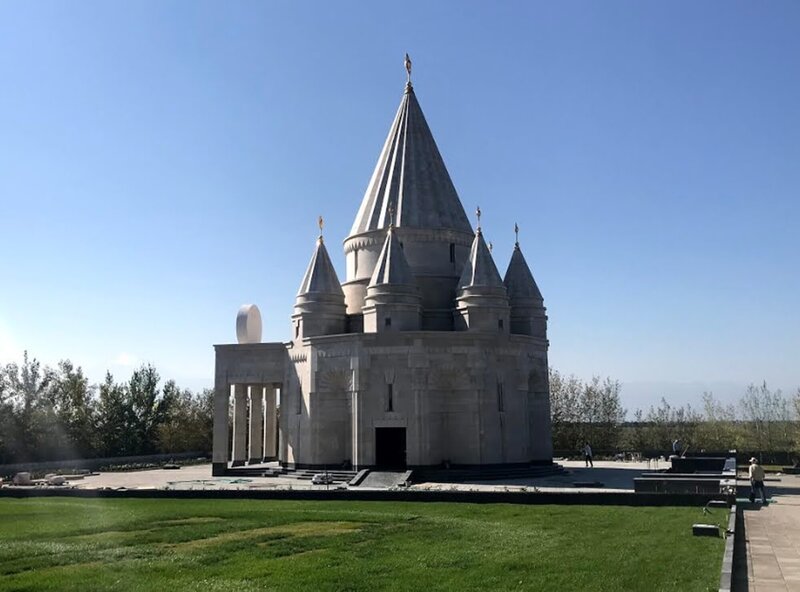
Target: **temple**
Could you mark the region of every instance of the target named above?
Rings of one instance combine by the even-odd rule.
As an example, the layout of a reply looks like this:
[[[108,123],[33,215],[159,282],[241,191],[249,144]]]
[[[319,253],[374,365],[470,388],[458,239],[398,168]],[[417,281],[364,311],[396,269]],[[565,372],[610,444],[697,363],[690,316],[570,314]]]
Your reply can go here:
[[[552,462],[548,373],[547,318],[543,298],[517,240],[503,279],[481,231],[479,210],[475,230],[465,212],[415,94],[407,58],[408,83],[348,237],[343,241],[347,276],[340,282],[328,252],[321,229],[298,292],[291,320],[291,340],[285,343],[260,343],[260,317],[257,331],[241,331],[238,344],[216,345],[213,474],[222,475],[231,467],[276,460],[288,467],[313,468],[425,467],[548,464]]]

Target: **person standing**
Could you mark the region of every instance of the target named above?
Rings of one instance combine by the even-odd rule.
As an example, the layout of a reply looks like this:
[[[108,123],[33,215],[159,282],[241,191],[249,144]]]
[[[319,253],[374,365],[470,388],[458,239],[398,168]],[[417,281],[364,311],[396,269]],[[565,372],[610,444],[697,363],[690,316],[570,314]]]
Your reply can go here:
[[[593,467],[592,449],[589,443],[586,442],[583,450],[584,454],[586,467]]]
[[[750,458],[749,475],[751,486],[750,501],[755,502],[756,493],[760,490],[761,498],[763,504],[767,504],[764,482],[765,476],[764,470],[760,465],[755,457]]]

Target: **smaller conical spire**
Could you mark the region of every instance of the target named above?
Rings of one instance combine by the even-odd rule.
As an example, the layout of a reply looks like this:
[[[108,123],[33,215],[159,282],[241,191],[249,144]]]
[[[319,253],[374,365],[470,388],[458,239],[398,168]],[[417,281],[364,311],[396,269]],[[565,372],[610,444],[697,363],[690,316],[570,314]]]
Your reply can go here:
[[[534,279],[517,241],[504,279],[510,306],[510,323],[511,333],[525,335],[547,340],[547,318],[542,295]],[[518,233],[518,226],[514,228]]]
[[[469,258],[465,266],[458,284],[458,288],[462,289],[476,286],[491,287],[503,287],[503,283],[500,276],[489,249],[484,239],[479,225],[471,248]]]
[[[391,224],[387,232],[386,238],[369,284],[370,287],[380,285],[396,285],[411,286],[415,285],[414,278],[401,246],[396,236],[393,224]]]
[[[527,263],[517,242],[515,245],[513,253],[503,281],[507,291],[512,307],[518,302],[523,300],[534,301],[538,304],[543,303],[543,297],[533,277],[533,275]]]
[[[298,293],[298,297],[316,294],[323,295],[341,296],[343,299],[343,291],[321,235],[317,240],[315,250],[301,284]]]

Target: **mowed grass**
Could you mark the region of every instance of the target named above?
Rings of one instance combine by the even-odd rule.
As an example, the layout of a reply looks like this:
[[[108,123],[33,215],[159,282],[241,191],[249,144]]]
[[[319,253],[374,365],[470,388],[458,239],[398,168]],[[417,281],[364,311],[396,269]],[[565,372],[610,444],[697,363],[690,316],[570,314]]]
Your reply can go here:
[[[151,590],[155,591],[282,590],[457,590],[704,591],[718,588],[724,540],[690,535],[692,523],[705,520],[699,508],[637,508],[633,507],[381,502],[327,502],[248,500],[103,499],[49,498],[0,499],[0,590]],[[727,514],[716,509],[709,519],[722,524]]]

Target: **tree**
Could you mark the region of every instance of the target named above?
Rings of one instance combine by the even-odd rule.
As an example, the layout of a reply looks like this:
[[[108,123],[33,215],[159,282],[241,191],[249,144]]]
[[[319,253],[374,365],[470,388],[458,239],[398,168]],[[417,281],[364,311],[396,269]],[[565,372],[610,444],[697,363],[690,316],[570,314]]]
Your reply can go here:
[[[551,368],[549,380],[550,386],[551,416],[551,425],[554,449],[563,450],[575,450],[580,448],[580,403],[582,384],[575,376],[564,377],[558,371]]]
[[[4,372],[6,397],[11,406],[12,417],[7,426],[8,430],[6,443],[16,460],[27,461],[39,460],[47,456],[49,432],[44,424],[51,422],[48,412],[48,390],[53,379],[53,373],[48,367],[42,368],[38,360],[30,358],[25,350],[22,367],[14,363],[7,365]]]
[[[621,389],[619,381],[606,378],[602,383],[596,375],[590,382],[583,385],[581,401],[581,420],[585,428],[584,439],[592,443],[597,449],[614,450],[619,446],[620,428],[625,419],[626,411],[622,406],[619,394]]]
[[[622,408],[619,394],[621,389],[620,382],[607,378],[602,381],[597,375],[586,384],[574,376],[564,377],[555,370],[550,369],[551,421],[555,449],[568,450],[576,450],[582,448],[583,442],[588,441],[598,450],[609,450],[617,448],[620,437],[620,429],[625,417],[626,411]]]
[[[173,380],[165,384],[163,391],[159,390],[158,385],[160,378],[155,368],[150,365],[144,365],[138,369],[134,371],[128,384],[128,398],[131,422],[130,427],[130,437],[137,454],[150,454],[156,451],[157,443],[157,434],[160,425],[167,421],[170,408],[179,396],[179,390]]]
[[[126,397],[125,387],[115,383],[112,374],[107,371],[104,383],[99,388],[98,415],[98,438],[95,446],[103,456],[121,456],[134,454],[128,434],[128,428],[130,421],[130,411]]]
[[[724,451],[737,448],[741,445],[741,430],[737,420],[735,408],[732,404],[726,405],[716,400],[712,392],[704,392],[702,396],[703,406],[703,412],[702,421],[698,424],[695,437],[697,448],[709,451]]]
[[[782,394],[780,390],[774,391],[770,390],[765,381],[759,386],[749,385],[744,395],[740,401],[740,405],[748,432],[748,437],[745,441],[745,446],[753,450],[762,451],[788,450],[792,445],[792,410],[790,404]]]
[[[66,456],[77,457],[91,457],[96,454],[95,439],[97,424],[97,416],[96,401],[94,395],[96,388],[90,385],[88,379],[84,374],[81,367],[75,368],[69,360],[61,360],[55,373],[51,393],[51,397],[60,429],[65,436],[69,450]]]
[[[10,457],[11,451],[9,447],[8,439],[11,433],[13,416],[13,409],[8,392],[5,367],[0,366],[0,463],[5,463],[10,462]]]
[[[185,452],[192,451],[207,452],[211,451],[213,423],[213,389],[207,389],[196,395],[188,390],[178,391],[167,418],[159,427],[158,433],[159,451],[164,452]]]

